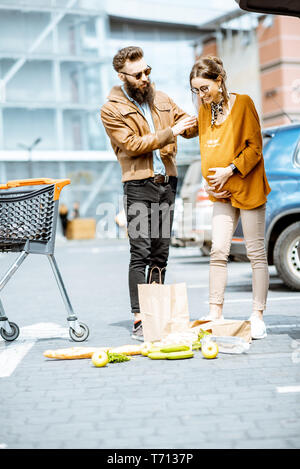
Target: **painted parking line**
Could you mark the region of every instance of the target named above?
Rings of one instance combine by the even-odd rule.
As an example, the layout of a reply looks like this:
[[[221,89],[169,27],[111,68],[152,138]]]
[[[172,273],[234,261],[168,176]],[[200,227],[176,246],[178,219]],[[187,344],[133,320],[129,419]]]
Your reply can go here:
[[[106,247],[69,247],[65,250],[69,253],[83,253],[98,254],[111,252],[122,251],[128,251],[128,246],[110,246]]]
[[[25,343],[18,343],[11,345],[5,350],[0,354],[0,378],[9,377],[13,373],[15,369],[22,360],[27,354],[34,345],[35,341],[31,342]]]
[[[300,303],[300,294],[299,296],[295,296],[275,297],[268,297],[267,301],[269,302],[274,301],[299,301]],[[228,298],[227,300],[226,298],[226,303],[232,303],[251,302],[253,301],[252,298],[237,298],[233,299]],[[207,301],[204,303],[208,304],[209,302]]]
[[[280,386],[276,388],[277,392],[280,393],[300,393],[300,385],[294,385],[292,386]]]
[[[294,324],[281,324],[271,325],[267,326],[267,329],[274,329],[279,328],[277,329],[288,328],[299,328],[300,326],[300,322],[297,324],[298,323]]]
[[[300,295],[296,296],[291,296],[273,297],[268,297],[267,301],[300,301]],[[240,301],[247,302],[252,302],[252,298],[248,299],[230,299],[225,301],[228,302],[242,302]]]
[[[203,288],[207,288],[210,286],[207,284],[196,284],[192,285],[188,285],[187,288],[192,289]]]
[[[39,339],[52,338],[69,338],[68,328],[63,328],[59,325],[54,323],[39,323],[21,328],[19,338],[14,342],[9,343],[4,341],[0,341],[0,378],[9,377],[15,370],[31,349]]]

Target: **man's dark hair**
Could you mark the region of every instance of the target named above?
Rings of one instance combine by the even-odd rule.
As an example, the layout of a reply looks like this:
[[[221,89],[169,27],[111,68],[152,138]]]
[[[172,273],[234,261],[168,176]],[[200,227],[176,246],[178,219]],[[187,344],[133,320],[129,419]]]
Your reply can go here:
[[[139,47],[134,46],[131,46],[120,49],[114,57],[113,60],[113,65],[114,69],[118,72],[120,72],[124,65],[127,60],[132,61],[136,61],[140,59],[144,56],[143,50]]]

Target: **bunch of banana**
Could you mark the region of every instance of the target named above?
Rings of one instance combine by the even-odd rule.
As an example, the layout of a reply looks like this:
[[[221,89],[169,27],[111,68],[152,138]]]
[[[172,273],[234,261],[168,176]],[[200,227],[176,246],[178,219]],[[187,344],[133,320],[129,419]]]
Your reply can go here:
[[[180,344],[173,344],[161,346],[156,346],[152,344],[146,344],[142,349],[142,355],[147,356],[151,359],[179,359],[192,358],[194,355],[194,353],[188,345]]]

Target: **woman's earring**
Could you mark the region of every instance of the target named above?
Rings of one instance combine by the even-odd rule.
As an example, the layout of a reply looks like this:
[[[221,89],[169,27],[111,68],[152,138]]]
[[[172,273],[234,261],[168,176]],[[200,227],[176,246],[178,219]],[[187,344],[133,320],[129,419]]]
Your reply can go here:
[[[222,88],[220,86],[218,90],[220,92],[222,92]]]

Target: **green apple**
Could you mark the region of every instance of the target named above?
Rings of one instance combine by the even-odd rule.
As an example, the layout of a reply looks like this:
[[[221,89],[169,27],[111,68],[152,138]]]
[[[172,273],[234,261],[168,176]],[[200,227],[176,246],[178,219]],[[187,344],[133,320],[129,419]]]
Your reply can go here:
[[[105,351],[101,350],[97,350],[99,351],[94,352],[92,356],[92,363],[97,367],[102,367],[106,366],[109,360],[108,358],[108,354]]]
[[[217,343],[211,340],[209,342],[208,340],[203,342],[202,344],[201,351],[204,357],[208,359],[212,359],[217,357],[219,350]]]

